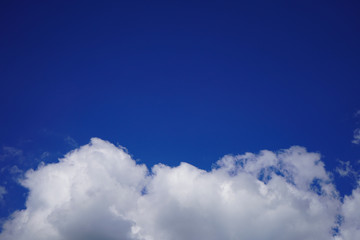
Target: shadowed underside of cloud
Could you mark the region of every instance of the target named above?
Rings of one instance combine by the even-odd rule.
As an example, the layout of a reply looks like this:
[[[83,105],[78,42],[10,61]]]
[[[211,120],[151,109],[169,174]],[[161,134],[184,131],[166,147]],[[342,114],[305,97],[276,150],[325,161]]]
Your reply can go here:
[[[243,155],[225,156],[216,163],[212,171],[208,172],[186,163],[182,163],[177,167],[171,167],[161,164],[156,165],[149,171],[145,165],[137,164],[125,151],[101,139],[93,138],[90,144],[81,147],[69,153],[57,163],[49,164],[27,172],[21,184],[30,190],[26,203],[26,209],[15,212],[5,223],[0,238],[2,240],[162,240],[235,239],[252,240],[265,239],[322,240],[334,239],[351,240],[360,239],[360,190],[356,189],[341,202],[336,190],[317,153],[309,153],[304,148],[296,146],[276,153],[269,151],[262,151],[258,154],[247,153]]]

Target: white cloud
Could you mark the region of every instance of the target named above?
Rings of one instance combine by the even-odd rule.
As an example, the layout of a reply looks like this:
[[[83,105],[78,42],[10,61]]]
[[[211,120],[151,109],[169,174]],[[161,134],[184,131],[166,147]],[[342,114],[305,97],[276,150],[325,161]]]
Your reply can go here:
[[[5,223],[0,239],[29,240],[35,239],[42,240],[68,239],[129,239],[131,222],[124,214],[135,207],[138,198],[145,183],[146,167],[142,165],[138,165],[126,154],[109,143],[98,139],[92,139],[91,144],[82,147],[68,154],[56,164],[48,164],[35,171],[28,171],[22,184],[30,190],[29,196],[26,203],[26,210],[19,211],[13,214],[12,220]],[[121,214],[114,214],[113,208]]]
[[[161,164],[155,165],[150,174],[145,165],[139,165],[124,150],[94,137],[89,144],[69,153],[58,163],[45,165],[36,170],[27,171],[22,184],[30,190],[25,210],[17,211],[4,225],[0,240],[101,240],[121,239],[125,240],[242,239],[246,240],[269,239],[314,239],[333,239],[333,232],[338,214],[344,214],[344,224],[340,229],[344,234],[337,239],[350,240],[355,238],[348,237],[359,227],[359,215],[352,214],[351,207],[358,205],[359,198],[356,192],[342,204],[318,154],[307,152],[303,147],[295,147],[276,153],[269,151],[263,151],[258,154],[245,153],[245,155],[227,156],[218,161],[213,170],[208,172],[186,163],[182,163],[177,167],[171,167]]]
[[[340,230],[341,230],[343,237],[344,240],[356,240],[360,239],[360,207],[359,209],[360,203],[360,187],[359,187],[353,191],[351,196],[346,196],[344,200],[344,204],[342,206],[342,215],[344,219]]]

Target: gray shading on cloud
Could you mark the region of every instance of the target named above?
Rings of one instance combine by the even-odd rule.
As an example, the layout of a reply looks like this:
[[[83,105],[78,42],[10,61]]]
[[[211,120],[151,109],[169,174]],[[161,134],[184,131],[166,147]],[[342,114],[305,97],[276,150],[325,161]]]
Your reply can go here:
[[[320,154],[308,152],[305,148],[296,146],[278,152],[262,151],[258,154],[230,155],[225,156],[216,163],[211,171],[205,171],[187,163],[182,163],[176,167],[170,167],[159,163],[149,170],[145,165],[136,163],[125,150],[99,138],[93,138],[90,143],[70,152],[56,163],[44,165],[35,170],[28,170],[20,184],[29,189],[29,195],[26,202],[26,209],[14,212],[4,225],[0,240],[146,240],[244,239],[242,240],[287,239],[351,240],[360,239],[360,192],[359,188],[355,189],[351,196],[346,196],[342,202],[330,176],[325,170]]]

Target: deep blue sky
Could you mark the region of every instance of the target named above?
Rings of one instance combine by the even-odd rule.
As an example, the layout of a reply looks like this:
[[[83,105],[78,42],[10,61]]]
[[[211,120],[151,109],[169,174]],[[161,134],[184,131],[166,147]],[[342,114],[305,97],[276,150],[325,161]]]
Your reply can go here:
[[[254,152],[264,149],[277,150],[296,145],[307,147],[309,151],[320,152],[328,170],[334,170],[339,160],[352,162],[355,168],[359,169],[360,146],[351,143],[354,129],[360,126],[360,119],[353,116],[360,108],[360,4],[355,1],[234,1],[143,1],[0,1],[0,105],[1,109],[0,137],[2,176],[0,184],[9,190],[1,207],[0,215],[5,216],[22,203],[22,190],[13,183],[14,174],[9,169],[15,165],[24,170],[38,165],[40,161],[51,162],[77,146],[88,143],[91,137],[98,137],[127,147],[132,155],[149,166],[159,162],[177,166],[183,160],[206,170],[224,154]],[[354,181],[335,176],[339,190],[348,193]],[[9,154],[9,147],[21,151],[14,155]]]

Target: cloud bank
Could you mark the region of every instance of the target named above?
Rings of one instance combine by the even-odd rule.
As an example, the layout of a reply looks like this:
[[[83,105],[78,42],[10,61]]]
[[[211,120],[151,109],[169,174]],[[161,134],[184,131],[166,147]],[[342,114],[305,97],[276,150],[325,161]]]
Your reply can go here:
[[[286,239],[351,240],[360,239],[360,189],[355,189],[352,194],[341,201],[318,153],[307,152],[304,148],[296,146],[276,153],[269,151],[262,151],[258,154],[247,153],[243,155],[225,156],[216,163],[211,171],[205,171],[186,163],[182,163],[176,167],[171,167],[161,164],[156,165],[150,170],[144,165],[136,163],[128,153],[110,143],[94,137],[90,143],[69,153],[57,163],[42,166],[35,170],[28,171],[21,184],[30,190],[26,203],[26,209],[15,212],[4,224],[0,240],[168,240],[189,240],[208,239],[243,240]]]

